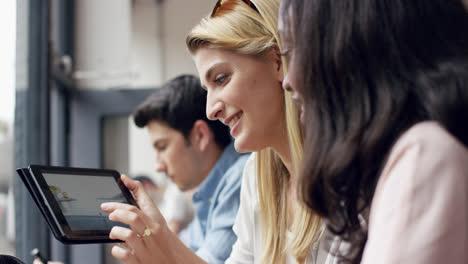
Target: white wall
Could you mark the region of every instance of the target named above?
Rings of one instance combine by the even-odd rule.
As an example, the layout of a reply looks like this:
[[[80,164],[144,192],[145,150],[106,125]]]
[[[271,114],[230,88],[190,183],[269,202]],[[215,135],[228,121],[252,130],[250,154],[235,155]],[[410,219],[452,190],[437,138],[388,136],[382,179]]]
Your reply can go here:
[[[163,0],[161,4],[157,4],[157,0],[135,0],[132,12],[133,45],[132,52],[132,61],[136,75],[133,84],[134,87],[152,87],[160,85],[182,73],[191,73],[196,74],[196,70],[190,55],[185,46],[185,38],[188,32],[200,21],[203,16],[209,14],[215,4],[215,0]],[[155,14],[160,14],[160,16],[155,16]]]
[[[130,53],[132,40],[131,19],[131,0],[81,0],[75,1],[74,46],[74,68],[73,76],[76,82],[76,86],[82,89],[103,89],[128,87],[131,83],[132,76],[130,63],[131,59]]]
[[[214,6],[216,1],[214,0],[165,0],[165,22],[165,44],[167,48],[166,57],[167,58],[166,69],[167,74],[165,81],[172,78],[183,72],[196,74],[196,70],[193,62],[185,45],[185,38],[187,34],[202,18],[210,13]]]
[[[137,0],[133,2],[132,11],[132,42],[131,57],[133,77],[132,83],[132,87],[153,87],[158,86],[162,83],[164,73],[162,47],[162,35],[161,24],[165,21],[159,15],[162,11],[162,5],[157,5],[155,0]]]

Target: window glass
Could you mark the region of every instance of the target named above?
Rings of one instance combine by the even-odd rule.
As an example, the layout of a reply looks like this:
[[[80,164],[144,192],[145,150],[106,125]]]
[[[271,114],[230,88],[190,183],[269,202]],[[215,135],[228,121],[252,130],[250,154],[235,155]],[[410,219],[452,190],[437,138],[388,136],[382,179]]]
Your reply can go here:
[[[0,254],[14,254],[14,212],[13,203],[12,182],[14,170],[13,130],[14,118],[15,70],[15,50],[16,0],[2,0],[0,3],[0,33],[2,37],[2,41],[0,41],[0,68]]]

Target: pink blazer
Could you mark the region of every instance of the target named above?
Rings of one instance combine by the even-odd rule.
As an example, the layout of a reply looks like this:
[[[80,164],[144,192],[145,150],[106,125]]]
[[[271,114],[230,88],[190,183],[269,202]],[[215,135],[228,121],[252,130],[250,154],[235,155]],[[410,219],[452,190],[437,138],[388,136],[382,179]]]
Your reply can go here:
[[[439,125],[434,122],[422,122],[414,126],[399,138],[391,152],[378,183],[370,211],[368,230],[368,241],[365,248],[362,263],[367,264],[464,264],[468,263],[468,151],[466,147]]]

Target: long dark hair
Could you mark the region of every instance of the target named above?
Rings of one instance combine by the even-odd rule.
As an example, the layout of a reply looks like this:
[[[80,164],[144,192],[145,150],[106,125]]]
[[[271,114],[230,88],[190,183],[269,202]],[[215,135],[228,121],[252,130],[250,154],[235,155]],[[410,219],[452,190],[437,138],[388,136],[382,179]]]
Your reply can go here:
[[[299,194],[307,205],[326,218],[329,229],[351,243],[351,250],[342,258],[353,263],[360,261],[367,237],[366,229],[361,226],[359,215],[369,208],[378,178],[393,145],[402,133],[418,122],[429,120],[437,121],[464,144],[468,145],[468,17],[461,0],[301,0],[283,0],[281,14],[294,39],[294,53],[297,60],[299,78],[297,89],[304,98],[305,154]]]

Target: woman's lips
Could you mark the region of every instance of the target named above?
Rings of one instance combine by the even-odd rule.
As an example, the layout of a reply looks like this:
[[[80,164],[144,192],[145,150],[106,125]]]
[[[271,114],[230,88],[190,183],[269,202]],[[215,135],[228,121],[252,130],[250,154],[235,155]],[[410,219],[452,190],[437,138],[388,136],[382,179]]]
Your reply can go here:
[[[295,93],[294,93],[292,97],[292,99],[296,105],[300,120],[303,124],[304,120],[304,105],[300,97]]]
[[[230,123],[229,121],[228,126],[232,129],[233,127],[237,122],[240,118],[241,114],[241,113],[239,113],[237,114],[231,118]]]
[[[240,120],[242,116],[243,112],[242,111],[236,114],[232,117],[230,119],[228,123],[228,125],[230,129],[231,136],[234,136],[234,134],[240,122]]]

